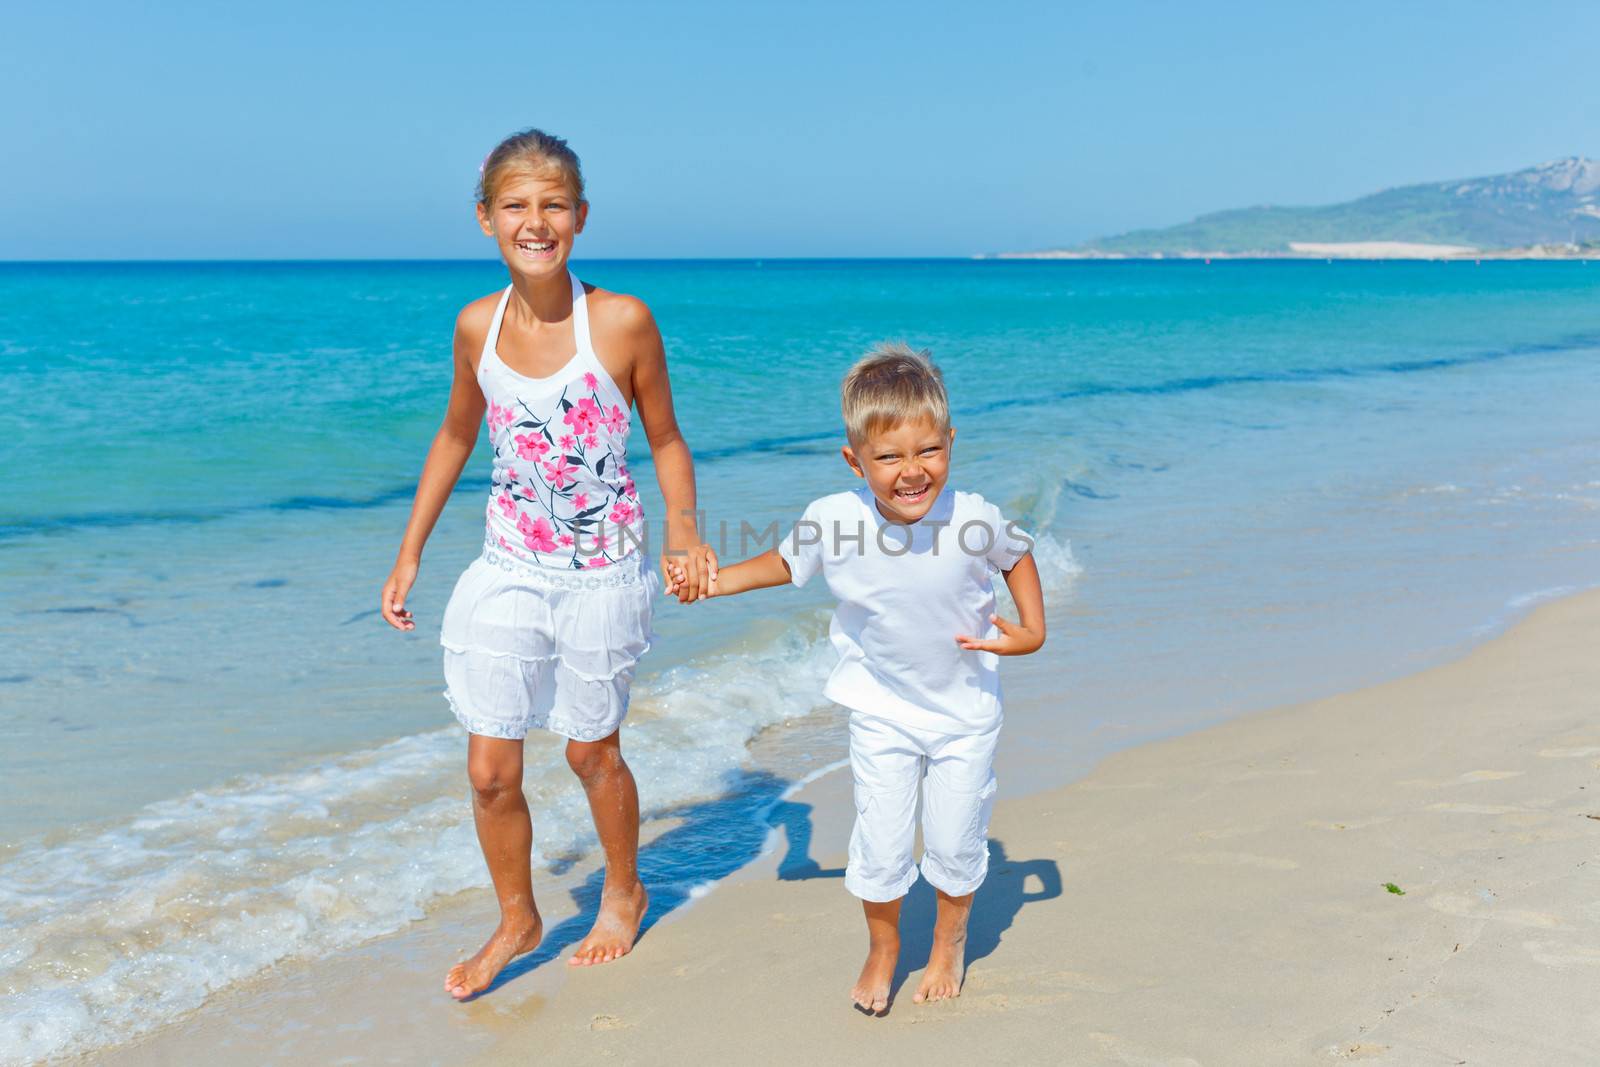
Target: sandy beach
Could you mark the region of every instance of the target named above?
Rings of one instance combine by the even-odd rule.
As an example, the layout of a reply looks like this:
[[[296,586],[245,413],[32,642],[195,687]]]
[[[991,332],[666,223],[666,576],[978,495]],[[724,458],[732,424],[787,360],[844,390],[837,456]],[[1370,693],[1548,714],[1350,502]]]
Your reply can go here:
[[[991,829],[992,871],[975,905],[964,994],[957,1001],[917,1006],[910,998],[927,952],[932,897],[920,882],[906,905],[904,954],[891,1013],[873,1020],[851,1009],[846,995],[865,946],[858,907],[840,885],[849,806],[847,774],[829,774],[777,804],[771,851],[704,897],[653,927],[625,962],[576,973],[556,961],[528,969],[466,1006],[452,1005],[436,988],[441,957],[470,948],[472,931],[489,918],[482,900],[433,917],[409,936],[273,978],[277,991],[250,990],[193,1020],[102,1059],[110,1063],[174,1062],[211,1053],[255,1062],[523,1062],[528,1058],[625,1063],[911,1063],[968,1058],[976,1062],[1158,1065],[1323,1063],[1548,1065],[1589,1063],[1600,1016],[1589,990],[1600,969],[1600,774],[1600,671],[1591,654],[1600,633],[1600,591],[1549,604],[1459,661],[1359,692],[1251,716],[1114,755],[1078,783],[999,803]],[[553,929],[571,914],[546,893]]]
[[[1114,756],[1084,780],[1054,792],[999,805],[991,830],[994,868],[976,903],[965,992],[957,1002],[918,1006],[909,1000],[926,953],[930,901],[921,883],[907,910],[904,980],[889,1016],[873,1020],[851,1011],[845,996],[864,944],[855,908],[840,886],[842,781],[836,775],[795,799],[815,806],[814,867],[785,851],[654,931],[630,962],[569,981],[558,999],[528,1014],[482,1063],[529,1051],[613,1062],[929,1062],[1166,1064],[1286,1064],[1357,1060],[1398,1065],[1591,1063],[1600,1016],[1591,992],[1600,967],[1600,774],[1600,669],[1592,655],[1600,634],[1600,592],[1548,605],[1462,661],[1361,692],[1250,717]]]

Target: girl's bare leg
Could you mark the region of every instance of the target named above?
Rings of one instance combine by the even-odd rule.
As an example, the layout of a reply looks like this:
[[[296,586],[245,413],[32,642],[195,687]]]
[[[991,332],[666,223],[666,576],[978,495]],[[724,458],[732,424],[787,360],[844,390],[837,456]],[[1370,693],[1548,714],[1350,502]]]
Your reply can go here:
[[[891,986],[900,948],[899,925],[901,899],[885,902],[862,901],[869,933],[869,952],[857,981],[851,992],[851,998],[860,1011],[879,1016],[887,1011]]]
[[[469,735],[468,771],[473,791],[473,811],[478,836],[500,907],[500,924],[476,955],[450,969],[444,988],[456,999],[464,999],[487,988],[512,957],[535,949],[542,935],[542,924],[533,895],[530,870],[531,822],[522,787],[523,741]]]
[[[934,935],[927,968],[912,1001],[919,1003],[954,998],[960,995],[963,978],[967,930],[973,897],[971,893],[955,898],[939,889]]]
[[[604,739],[596,742],[569,741],[566,751],[569,765],[581,781],[589,801],[595,826],[605,855],[605,876],[599,911],[593,927],[568,960],[571,965],[588,965],[610,962],[630,952],[648,907],[648,897],[638,878],[637,865],[639,826],[639,805],[635,780],[621,754],[618,731]]]

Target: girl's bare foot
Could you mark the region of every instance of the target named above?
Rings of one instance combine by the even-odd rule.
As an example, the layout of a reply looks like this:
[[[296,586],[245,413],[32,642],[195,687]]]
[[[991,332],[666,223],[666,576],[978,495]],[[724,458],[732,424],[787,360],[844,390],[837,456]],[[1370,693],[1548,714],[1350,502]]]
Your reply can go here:
[[[569,965],[586,966],[611,962],[630,952],[637,937],[639,928],[648,908],[648,896],[641,883],[635,881],[631,891],[626,890],[613,893],[603,890],[599,911],[593,927],[568,960]]]
[[[890,990],[900,945],[896,941],[874,941],[855,985],[851,991],[851,998],[857,1008],[870,1015],[883,1015],[888,1011]]]
[[[459,963],[450,969],[444,983],[446,991],[457,1000],[464,1000],[488,988],[512,958],[537,948],[542,936],[542,920],[536,915],[528,919],[509,921],[503,918],[500,924],[479,952],[465,962]]]

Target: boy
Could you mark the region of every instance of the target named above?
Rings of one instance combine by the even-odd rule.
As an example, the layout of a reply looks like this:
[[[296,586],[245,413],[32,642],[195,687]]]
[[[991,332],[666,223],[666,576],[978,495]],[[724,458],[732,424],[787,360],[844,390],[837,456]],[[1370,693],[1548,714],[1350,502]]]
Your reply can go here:
[[[987,827],[995,789],[992,759],[1002,717],[997,656],[1032,653],[1045,642],[1043,598],[1029,538],[978,495],[946,490],[953,433],[941,374],[928,357],[901,344],[880,344],[849,371],[840,390],[848,443],[842,450],[845,461],[866,486],[813,501],[789,536],[763,555],[712,572],[712,597],[786,584],[801,586],[820,572],[839,602],[829,632],[840,657],[823,694],[850,710],[849,732],[856,815],[844,885],[862,900],[870,936],[870,952],[850,996],[860,1011],[885,1014],[899,949],[899,905],[918,875],[912,860],[918,787],[922,787],[924,852],[920,871],[938,892],[937,918],[928,966],[913,1000],[917,1003],[959,996],[963,977],[965,937],[972,896],[988,871]],[[994,614],[993,570],[1003,572],[1021,619],[1015,624]]]

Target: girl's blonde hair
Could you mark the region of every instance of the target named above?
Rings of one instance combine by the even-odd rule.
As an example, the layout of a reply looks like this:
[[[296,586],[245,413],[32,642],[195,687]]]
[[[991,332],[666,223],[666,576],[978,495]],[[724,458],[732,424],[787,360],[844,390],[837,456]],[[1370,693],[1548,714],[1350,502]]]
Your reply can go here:
[[[565,140],[533,127],[510,136],[497,145],[483,161],[476,193],[478,203],[486,210],[490,210],[495,193],[507,179],[516,176],[545,176],[557,173],[579,203],[585,202],[584,185],[579,158]]]
[[[841,404],[848,439],[853,447],[860,447],[872,433],[904,422],[927,418],[942,432],[948,430],[950,423],[948,400],[941,374],[927,350],[914,350],[904,342],[880,342],[848,371],[841,386]]]

